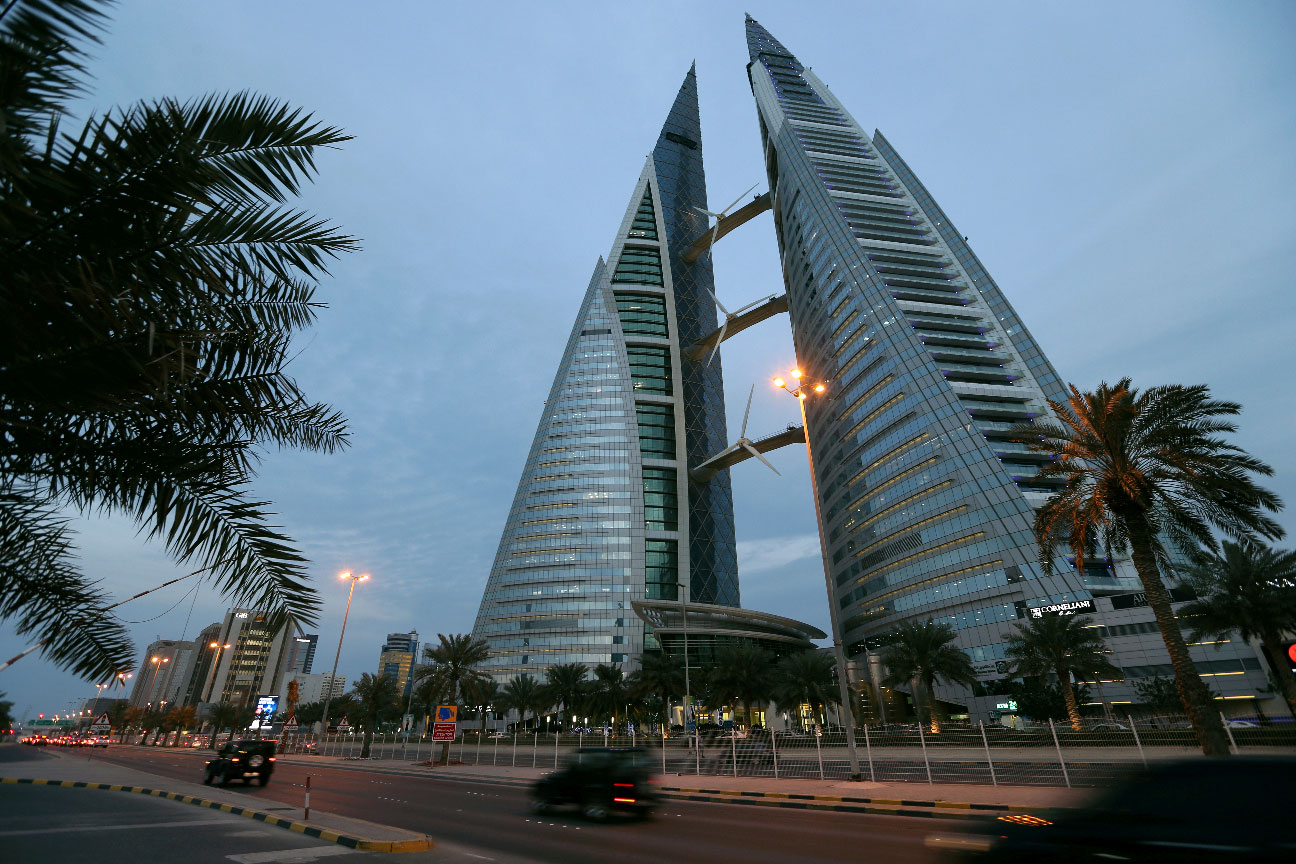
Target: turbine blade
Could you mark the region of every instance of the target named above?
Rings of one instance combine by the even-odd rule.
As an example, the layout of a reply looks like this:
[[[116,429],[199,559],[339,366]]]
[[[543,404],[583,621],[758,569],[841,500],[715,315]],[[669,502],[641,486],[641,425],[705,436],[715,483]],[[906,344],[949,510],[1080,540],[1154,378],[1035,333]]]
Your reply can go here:
[[[715,303],[726,316],[729,315],[728,311],[721,302],[715,292],[708,288],[707,291]]]
[[[711,352],[708,356],[706,365],[709,367],[723,340],[727,329],[728,317],[721,324],[716,339],[715,344]]]
[[[695,206],[692,208],[698,211],[709,216],[719,219],[721,215],[700,207]]]
[[[742,193],[721,212],[728,215],[728,211],[744,197],[755,188],[757,184],[753,184],[750,188]]]
[[[758,451],[749,443],[744,440],[743,445],[754,457],[758,459],[773,471],[777,475],[781,476],[781,473]]]
[[[753,384],[750,391],[741,427],[739,439],[744,441],[745,437],[745,433],[748,421],[752,399],[754,395],[754,384]]]

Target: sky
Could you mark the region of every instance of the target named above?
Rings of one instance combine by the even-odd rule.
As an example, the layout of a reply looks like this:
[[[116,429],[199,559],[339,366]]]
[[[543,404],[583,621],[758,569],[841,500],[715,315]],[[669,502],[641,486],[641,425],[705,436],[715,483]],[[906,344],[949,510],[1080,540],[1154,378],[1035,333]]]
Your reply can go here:
[[[304,108],[356,137],[319,160],[320,176],[299,203],[360,239],[364,250],[336,262],[316,295],[329,306],[301,340],[291,371],[310,397],[333,404],[351,420],[352,447],[338,455],[268,452],[255,488],[305,554],[324,602],[315,671],[329,671],[347,598],[342,569],[373,574],[357,588],[338,668],[350,680],[375,670],[384,635],[416,628],[424,639],[469,631],[546,393],[596,258],[608,253],[642,167],[690,63],[697,63],[709,200],[720,207],[765,176],[754,104],[747,81],[743,12],[750,12],[831,88],[866,130],[881,129],[958,226],[1064,378],[1082,388],[1130,375],[1137,386],[1207,383],[1215,396],[1244,405],[1236,442],[1275,468],[1268,486],[1296,504],[1296,457],[1290,444],[1296,413],[1296,293],[1291,290],[1296,234],[1296,5],[1282,2],[988,3],[934,2],[379,3],[125,1],[90,66],[96,80],[82,111],[154,98],[252,89]],[[753,460],[733,468],[742,604],[827,628],[827,605],[804,448],[770,453],[781,477]],[[796,363],[786,315],[729,339],[722,348],[731,436],[754,383],[749,438],[799,420],[797,406],[768,381]],[[120,599],[183,574],[129,520],[77,519],[82,567]],[[783,289],[771,216],[767,213],[721,240],[715,251],[716,292],[729,309]],[[141,653],[154,638],[191,638],[229,606],[210,586],[186,581],[120,607]],[[65,710],[96,691],[33,654],[0,674],[0,687],[22,718]],[[28,645],[0,621],[0,658]],[[1292,509],[1277,518],[1296,532]]]

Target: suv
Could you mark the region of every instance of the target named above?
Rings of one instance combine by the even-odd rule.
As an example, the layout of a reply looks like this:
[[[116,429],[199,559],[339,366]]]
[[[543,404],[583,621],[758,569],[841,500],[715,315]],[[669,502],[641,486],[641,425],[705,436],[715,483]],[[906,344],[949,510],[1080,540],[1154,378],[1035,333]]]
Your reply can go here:
[[[242,779],[245,785],[249,785],[254,777],[262,787],[267,784],[274,770],[275,756],[275,742],[251,739],[227,742],[218,752],[215,758],[207,761],[203,783],[209,785],[216,781],[225,786],[233,779]]]
[[[647,754],[641,748],[582,748],[577,751],[561,769],[541,778],[533,788],[532,811],[539,813],[547,812],[553,805],[576,804],[587,819],[603,822],[614,811],[629,812],[642,818],[648,817],[659,802]]]

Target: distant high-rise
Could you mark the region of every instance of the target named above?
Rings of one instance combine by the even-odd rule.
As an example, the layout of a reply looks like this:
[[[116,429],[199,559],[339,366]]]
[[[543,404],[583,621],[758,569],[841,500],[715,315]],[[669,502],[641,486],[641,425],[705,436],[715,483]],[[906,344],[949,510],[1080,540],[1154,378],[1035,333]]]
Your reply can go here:
[[[318,634],[296,635],[290,648],[289,669],[290,673],[305,674],[311,673],[319,638]]]
[[[289,644],[295,635],[291,626],[275,632],[267,627],[265,613],[257,610],[236,608],[227,612],[217,639],[218,648],[213,650],[215,669],[203,690],[205,702],[227,702],[239,705],[255,705],[257,696],[279,693],[288,674]]]
[[[1042,457],[1009,440],[1012,425],[1050,412],[1045,399],[1064,400],[1063,382],[959,231],[884,135],[868,135],[818,77],[752,18],[746,18],[749,81],[755,98],[798,362],[812,380],[827,381],[829,398],[807,401],[809,436],[813,449],[827,551],[846,643],[856,655],[882,645],[900,621],[935,619],[953,626],[982,679],[972,688],[941,688],[942,697],[967,705],[976,719],[994,710],[1006,671],[1004,638],[1019,619],[1077,611],[1094,614],[1128,680],[1170,672],[1166,653],[1129,562],[1096,560],[1082,574],[1062,558],[1049,576],[1040,564],[1032,530],[1033,512],[1057,486],[1037,476]],[[1247,699],[1265,684],[1254,654],[1241,639],[1228,645],[1192,648],[1199,670],[1228,699]],[[1129,702],[1129,686],[1108,684],[1106,698]],[[875,70],[882,79],[895,70]]]
[[[555,663],[635,663],[644,645],[644,626],[631,609],[631,600],[675,598],[682,582],[692,602],[737,606],[739,601],[731,491],[727,471],[698,482],[688,470],[727,446],[720,358],[692,357],[683,350],[717,328],[710,255],[684,260],[686,250],[708,227],[707,217],[697,209],[707,207],[695,73],[690,69],[633,191],[607,260],[596,265],[566,345],[521,476],[472,633],[488,641],[491,654],[484,668],[501,679],[522,673],[540,674]]]
[[[378,669],[378,674],[385,674],[395,679],[403,695],[408,696],[411,692],[413,680],[412,672],[416,664],[419,645],[419,636],[416,630],[408,633],[389,633],[380,654]]]

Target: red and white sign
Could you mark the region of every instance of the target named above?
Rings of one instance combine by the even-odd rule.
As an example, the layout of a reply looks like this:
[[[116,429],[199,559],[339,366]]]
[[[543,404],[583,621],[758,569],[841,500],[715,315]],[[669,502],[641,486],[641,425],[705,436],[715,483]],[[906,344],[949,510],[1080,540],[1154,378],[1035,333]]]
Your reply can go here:
[[[452,741],[456,738],[457,730],[457,723],[453,722],[434,722],[433,729],[432,741]]]
[[[103,712],[90,727],[90,731],[96,733],[107,733],[111,731],[111,724],[107,712]]]
[[[351,730],[351,726],[345,714],[336,727],[338,732],[346,732]]]
[[[298,721],[293,713],[283,725],[282,730],[284,732],[296,732],[299,727]]]

